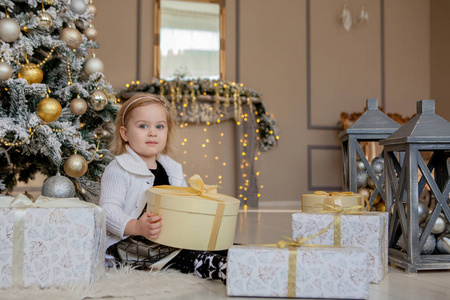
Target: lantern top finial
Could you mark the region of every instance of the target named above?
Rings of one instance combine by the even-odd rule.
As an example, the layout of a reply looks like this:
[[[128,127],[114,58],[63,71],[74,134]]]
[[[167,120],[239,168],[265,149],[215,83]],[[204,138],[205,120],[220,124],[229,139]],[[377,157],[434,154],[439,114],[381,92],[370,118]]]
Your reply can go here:
[[[344,139],[349,135],[361,135],[361,138],[365,139],[374,140],[378,140],[386,138],[398,129],[400,125],[378,109],[378,98],[366,99],[367,108],[366,112],[359,117],[353,125],[349,128],[339,133],[339,138]]]
[[[421,100],[417,102],[417,115],[401,127],[385,140],[380,141],[380,145],[393,145],[411,143],[444,144],[450,144],[450,123],[441,117],[435,114],[435,100]]]
[[[435,101],[433,100],[422,100],[417,102],[417,113],[434,114],[435,114]]]

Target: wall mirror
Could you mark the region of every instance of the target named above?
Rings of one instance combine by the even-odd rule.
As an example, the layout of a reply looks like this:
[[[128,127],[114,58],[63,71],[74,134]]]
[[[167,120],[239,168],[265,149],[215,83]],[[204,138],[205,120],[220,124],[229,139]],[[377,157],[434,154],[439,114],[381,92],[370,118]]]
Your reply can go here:
[[[154,0],[154,77],[166,80],[171,80],[178,77],[186,79],[225,79],[225,0]]]

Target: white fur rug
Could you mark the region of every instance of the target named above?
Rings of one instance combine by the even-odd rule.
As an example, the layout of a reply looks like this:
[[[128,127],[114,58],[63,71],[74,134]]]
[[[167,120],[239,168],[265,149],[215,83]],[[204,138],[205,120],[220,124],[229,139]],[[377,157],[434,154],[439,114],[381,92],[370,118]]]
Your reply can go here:
[[[194,292],[202,288],[201,283],[204,283],[205,279],[198,278],[192,274],[183,274],[175,270],[169,270],[156,272],[150,271],[139,271],[124,267],[125,268],[110,269],[105,272],[105,276],[89,286],[84,285],[74,286],[66,288],[52,288],[42,289],[35,287],[24,289],[13,288],[4,290],[0,289],[0,299],[16,300],[35,299],[57,300],[64,299],[70,300],[93,299],[99,299],[104,298],[113,299],[117,298],[122,299],[132,299],[136,300],[145,299],[166,299]]]

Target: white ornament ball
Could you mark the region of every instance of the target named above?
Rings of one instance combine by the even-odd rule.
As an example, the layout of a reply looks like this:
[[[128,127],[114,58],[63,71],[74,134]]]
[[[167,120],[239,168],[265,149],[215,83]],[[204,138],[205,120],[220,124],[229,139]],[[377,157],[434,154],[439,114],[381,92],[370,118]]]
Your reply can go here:
[[[0,39],[6,42],[12,42],[16,41],[20,34],[20,27],[16,20],[15,20],[11,18],[5,18],[0,20]]]
[[[83,14],[86,11],[87,5],[84,0],[71,0],[70,6],[69,6],[72,12],[79,14]]]
[[[444,232],[446,228],[446,221],[445,216],[441,214],[441,215],[438,216],[435,223],[432,228],[431,232],[434,234],[440,234]]]
[[[88,59],[87,59],[84,64],[84,72],[89,76],[97,72],[98,72],[102,73],[104,70],[104,65],[102,61],[96,57],[92,57]]]
[[[371,164],[373,171],[377,174],[381,174],[383,172],[384,168],[384,158],[382,157],[376,157],[372,160]]]
[[[5,62],[0,61],[0,81],[4,81],[10,78],[12,74],[13,71],[10,65]]]
[[[70,198],[75,196],[75,189],[74,185],[71,180],[65,177],[58,174],[51,177],[46,180],[43,184],[41,192],[42,196],[57,198]]]
[[[356,163],[357,170],[366,170],[366,168],[362,160],[357,160]]]
[[[450,233],[445,233],[437,238],[436,245],[436,249],[438,253],[443,254],[450,254]]]
[[[368,173],[366,171],[362,170],[358,170],[357,173],[357,188],[366,187],[367,185]]]

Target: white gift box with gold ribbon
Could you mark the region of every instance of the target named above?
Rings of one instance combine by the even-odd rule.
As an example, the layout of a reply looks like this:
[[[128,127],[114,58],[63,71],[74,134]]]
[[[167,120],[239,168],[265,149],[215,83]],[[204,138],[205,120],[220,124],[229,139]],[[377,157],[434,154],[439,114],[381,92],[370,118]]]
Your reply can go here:
[[[233,244],[237,219],[240,203],[238,199],[217,193],[217,186],[205,185],[199,175],[194,175],[189,180],[191,187],[158,186],[148,189],[147,194],[147,207],[153,214],[162,216],[162,225],[160,235],[152,241],[165,245],[178,248],[196,250],[206,250],[210,251],[227,249]]]
[[[335,247],[309,247],[305,246],[284,248],[261,246],[232,246],[228,252],[227,281],[227,296],[234,296],[306,298],[323,298],[368,299],[367,257],[367,252],[359,248]]]
[[[0,197],[0,288],[16,287],[20,288],[36,285],[42,288],[53,286],[61,287],[77,284],[90,284],[104,274],[104,251],[105,229],[103,212],[98,206],[82,201],[77,198],[55,198],[39,197],[34,203],[22,193],[15,197]]]
[[[370,212],[346,210],[339,208],[334,214],[329,211],[296,213],[292,215],[292,238],[296,239],[299,237],[311,236],[315,235],[320,231],[326,231],[321,234],[316,236],[310,240],[311,244],[340,246],[347,247],[358,247],[367,251],[369,255],[368,260],[368,278],[371,283],[379,283],[384,277],[388,271],[388,213],[382,212]]]

